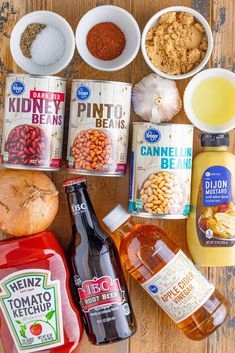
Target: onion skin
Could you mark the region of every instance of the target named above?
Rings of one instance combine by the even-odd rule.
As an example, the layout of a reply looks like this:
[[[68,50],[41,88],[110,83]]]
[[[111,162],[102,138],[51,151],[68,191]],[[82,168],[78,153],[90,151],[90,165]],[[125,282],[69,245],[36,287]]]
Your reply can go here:
[[[58,193],[54,184],[47,175],[42,172],[36,171],[1,170],[0,173],[0,229],[3,233],[16,236],[23,236],[30,235],[44,231],[51,225],[57,213],[59,204]]]

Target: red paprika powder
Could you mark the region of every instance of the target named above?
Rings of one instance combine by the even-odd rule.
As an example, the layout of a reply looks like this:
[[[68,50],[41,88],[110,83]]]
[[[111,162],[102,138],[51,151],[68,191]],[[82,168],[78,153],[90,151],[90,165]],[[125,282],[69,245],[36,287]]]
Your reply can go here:
[[[118,26],[111,22],[103,22],[99,23],[90,29],[87,36],[87,45],[88,49],[93,56],[99,59],[104,60],[112,60],[116,58],[121,54],[124,49],[126,42],[124,34]]]

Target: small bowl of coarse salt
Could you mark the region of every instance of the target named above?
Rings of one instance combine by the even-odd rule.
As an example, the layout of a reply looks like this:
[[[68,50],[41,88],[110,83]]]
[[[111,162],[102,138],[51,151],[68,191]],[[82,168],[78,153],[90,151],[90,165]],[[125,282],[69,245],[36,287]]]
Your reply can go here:
[[[75,39],[73,31],[68,22],[62,17],[54,12],[46,11],[36,11],[27,14],[20,19],[15,25],[11,34],[10,45],[11,53],[17,65],[30,74],[39,75],[52,75],[57,73],[64,69],[70,62],[74,54],[75,46]]]

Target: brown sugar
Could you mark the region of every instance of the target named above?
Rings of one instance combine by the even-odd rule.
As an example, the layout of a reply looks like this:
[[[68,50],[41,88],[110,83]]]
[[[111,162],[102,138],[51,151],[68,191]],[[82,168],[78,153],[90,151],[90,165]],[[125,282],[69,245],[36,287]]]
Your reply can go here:
[[[196,21],[193,15],[183,12],[170,12],[161,16],[156,26],[149,30],[146,36],[146,52],[153,65],[163,72],[173,75],[183,74],[190,71],[202,61],[206,53],[208,46],[207,38],[204,27]]]

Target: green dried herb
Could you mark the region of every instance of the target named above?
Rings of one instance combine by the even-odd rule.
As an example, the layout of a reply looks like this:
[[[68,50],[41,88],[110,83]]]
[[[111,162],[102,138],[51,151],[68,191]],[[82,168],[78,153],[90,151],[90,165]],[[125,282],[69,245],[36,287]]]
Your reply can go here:
[[[36,37],[46,26],[46,25],[38,23],[30,23],[25,29],[21,36],[20,43],[20,47],[24,56],[30,59],[31,59],[31,47],[33,42],[36,38]]]

